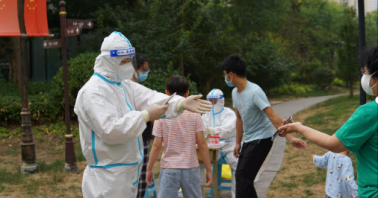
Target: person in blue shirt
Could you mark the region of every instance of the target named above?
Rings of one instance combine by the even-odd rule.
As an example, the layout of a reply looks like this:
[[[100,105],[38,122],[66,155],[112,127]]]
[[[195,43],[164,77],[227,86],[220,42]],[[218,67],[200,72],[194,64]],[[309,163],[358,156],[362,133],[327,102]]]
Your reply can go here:
[[[254,185],[254,180],[259,170],[270,150],[272,146],[273,142],[271,138],[275,131],[283,124],[283,120],[275,113],[271,106],[265,93],[258,85],[247,80],[246,75],[246,63],[244,59],[237,55],[230,55],[221,62],[221,67],[223,71],[226,84],[231,87],[235,87],[232,92],[232,98],[237,118],[236,123],[236,142],[234,150],[234,156],[239,159],[235,175],[236,181],[236,197],[249,198],[256,198],[257,194]],[[307,145],[304,141],[289,135],[285,137],[292,145],[300,149],[304,149]],[[241,148],[241,142],[244,135],[244,142]]]
[[[313,164],[319,168],[327,168],[327,173],[325,189],[327,199],[328,198],[351,198],[349,196],[358,197],[358,187],[354,180],[354,172],[352,163],[351,159],[347,155],[351,152],[348,150],[339,153],[335,153],[330,151],[322,156],[312,155]]]

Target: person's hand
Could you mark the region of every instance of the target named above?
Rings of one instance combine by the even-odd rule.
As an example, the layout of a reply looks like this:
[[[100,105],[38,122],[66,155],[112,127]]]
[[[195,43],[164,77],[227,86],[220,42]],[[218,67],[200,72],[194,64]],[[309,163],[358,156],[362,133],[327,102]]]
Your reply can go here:
[[[235,158],[239,158],[239,153],[241,146],[240,144],[236,144],[234,150],[233,154]]]
[[[206,174],[206,186],[208,187],[212,186],[213,182],[213,178],[212,173],[211,171],[207,171]]]
[[[315,156],[314,153],[313,155],[312,153],[311,160],[313,160]]]
[[[201,95],[193,95],[186,98],[180,100],[178,104],[178,108],[181,109],[196,113],[205,114],[210,111],[212,110],[212,105],[210,101],[203,100],[199,99],[203,96]]]
[[[284,137],[289,133],[298,132],[299,127],[302,125],[301,123],[297,122],[293,123],[292,123],[284,125],[278,128],[279,132],[280,130],[281,132],[279,135],[279,136]]]
[[[147,111],[147,118],[145,112],[142,111],[143,119],[144,117],[145,122],[150,121],[158,120],[159,119],[164,115],[168,108],[168,105],[160,105],[154,104],[150,106],[144,111]]]
[[[146,182],[148,185],[152,185],[153,183],[152,178],[153,180],[153,171],[151,170],[147,170],[146,173]]]
[[[205,131],[204,132],[205,136],[208,134],[215,134],[215,129],[211,127],[207,127]]]
[[[290,140],[290,144],[295,147],[302,150],[306,148],[307,147],[307,143],[304,141],[298,138],[293,138]]]

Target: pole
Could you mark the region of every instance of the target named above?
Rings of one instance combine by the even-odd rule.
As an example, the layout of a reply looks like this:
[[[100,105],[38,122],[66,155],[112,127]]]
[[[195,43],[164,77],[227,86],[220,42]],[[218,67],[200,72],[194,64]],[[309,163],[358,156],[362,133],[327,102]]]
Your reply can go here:
[[[358,17],[359,37],[359,58],[360,62],[359,65],[360,68],[364,68],[364,58],[363,54],[366,47],[365,34],[365,19],[364,4],[364,0],[358,0]],[[362,105],[366,103],[366,94],[362,87],[360,83],[360,105]],[[362,74],[361,69],[360,71],[360,80],[362,76]]]
[[[21,85],[22,99],[21,120],[21,127],[22,131],[21,142],[21,156],[22,160],[21,171],[22,174],[30,174],[38,172],[38,165],[36,164],[35,145],[33,138],[31,124],[30,111],[28,103],[27,79],[26,60],[25,43],[25,39],[23,35],[20,39],[20,44],[21,64],[20,69],[21,67]],[[18,11],[20,28],[21,32],[25,32],[23,12],[24,0],[18,0]]]
[[[78,173],[79,171],[78,167],[77,167],[75,154],[73,141],[72,140],[73,137],[70,131],[70,125],[69,100],[68,87],[69,87],[68,83],[68,79],[67,56],[67,49],[65,33],[65,29],[67,25],[66,20],[66,13],[67,15],[65,8],[66,4],[64,0],[59,2],[60,10],[59,14],[60,16],[61,40],[62,60],[64,80],[64,86],[65,108],[65,121],[66,125],[65,146],[65,171],[67,172]]]

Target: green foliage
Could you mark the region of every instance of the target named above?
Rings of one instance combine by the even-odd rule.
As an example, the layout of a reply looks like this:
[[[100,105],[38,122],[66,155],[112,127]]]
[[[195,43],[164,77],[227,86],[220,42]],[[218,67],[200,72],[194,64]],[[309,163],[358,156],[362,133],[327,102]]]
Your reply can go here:
[[[94,70],[93,69],[95,60],[99,53],[94,53],[90,52],[88,53],[83,53],[74,58],[70,59],[67,64],[68,70],[69,97],[70,105],[70,109],[71,117],[75,117],[74,113],[73,108],[75,104],[76,98],[79,91],[89,79],[93,74]],[[51,92],[51,97],[53,101],[58,102],[56,104],[59,108],[59,115],[64,115],[64,89],[63,72],[63,68],[61,67],[56,75],[53,79],[53,86]]]
[[[378,43],[377,38],[378,40],[378,26],[377,28],[378,20],[378,11],[376,10],[377,11],[370,12],[366,14],[365,22],[366,32],[366,45],[369,49],[370,46],[376,46]]]
[[[282,54],[278,53],[278,46],[273,44],[267,40],[261,40],[253,42],[255,43],[253,50],[245,52],[246,58],[249,62],[247,70],[248,74],[247,78],[254,82],[258,83],[260,87],[266,90],[277,87],[281,85],[289,82],[290,78],[290,69],[295,65],[291,59],[285,58]]]
[[[41,94],[33,95],[29,96],[29,106],[31,113],[31,117],[32,121],[39,123],[55,121],[56,119],[64,117],[61,115],[59,115],[59,110],[54,101],[50,98],[48,93],[39,93]],[[15,124],[19,124],[21,119],[20,113],[22,106],[22,100],[20,96],[14,95],[9,95],[7,96],[3,96],[0,100],[0,124],[4,125]]]
[[[164,70],[160,68],[155,69],[151,69],[147,80],[143,82],[139,82],[143,85],[153,90],[155,90],[159,92],[165,93],[165,86],[168,79],[172,76],[176,75],[180,75],[180,72],[176,69],[173,68],[172,63],[170,63],[166,70]],[[198,94],[196,83],[190,80],[187,76],[190,86],[189,88],[190,94]]]
[[[313,83],[314,81],[312,77],[312,73],[317,69],[321,67],[321,64],[318,62],[310,62],[303,64],[299,69],[299,75],[296,80],[300,81],[301,82],[309,83]]]
[[[345,82],[342,80],[336,77],[335,77],[332,83],[333,85],[338,86],[345,86]]]
[[[312,89],[310,85],[294,83],[289,83],[291,84],[284,84],[277,88],[276,88],[269,90],[269,93],[273,94],[286,95],[298,95],[305,94],[308,92],[312,91]]]
[[[326,89],[326,87],[328,87],[330,88],[332,81],[333,83],[334,77],[334,76],[331,70],[324,68],[319,68],[315,70],[314,70],[311,75],[313,80],[318,87],[322,90]]]
[[[343,21],[342,29],[340,31],[340,37],[344,42],[339,51],[339,55],[340,59],[339,59],[337,76],[344,81],[348,83],[351,92],[349,96],[353,96],[353,86],[354,82],[358,80],[359,76],[359,60],[358,51],[359,53],[358,46],[358,24],[356,14],[354,8],[345,8],[345,17]]]

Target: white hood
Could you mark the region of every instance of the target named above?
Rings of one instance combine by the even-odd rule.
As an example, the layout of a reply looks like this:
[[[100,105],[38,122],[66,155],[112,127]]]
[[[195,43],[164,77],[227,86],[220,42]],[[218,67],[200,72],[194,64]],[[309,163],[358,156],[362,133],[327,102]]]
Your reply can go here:
[[[213,114],[216,114],[220,112],[224,107],[224,101],[223,92],[219,89],[214,89],[208,93],[207,97],[208,101],[210,99],[217,99],[217,103],[214,105],[213,106],[214,110]]]
[[[120,82],[121,80],[117,78],[117,72],[121,61],[126,58],[122,56],[118,57],[111,57],[110,55],[110,51],[113,50],[127,49],[132,47],[131,43],[129,41],[122,33],[115,31],[114,32],[104,39],[104,40],[101,47],[101,54],[97,56],[95,63],[94,70],[94,72],[99,74],[105,77],[109,80],[117,82]],[[130,73],[132,77],[132,75],[134,71]]]

